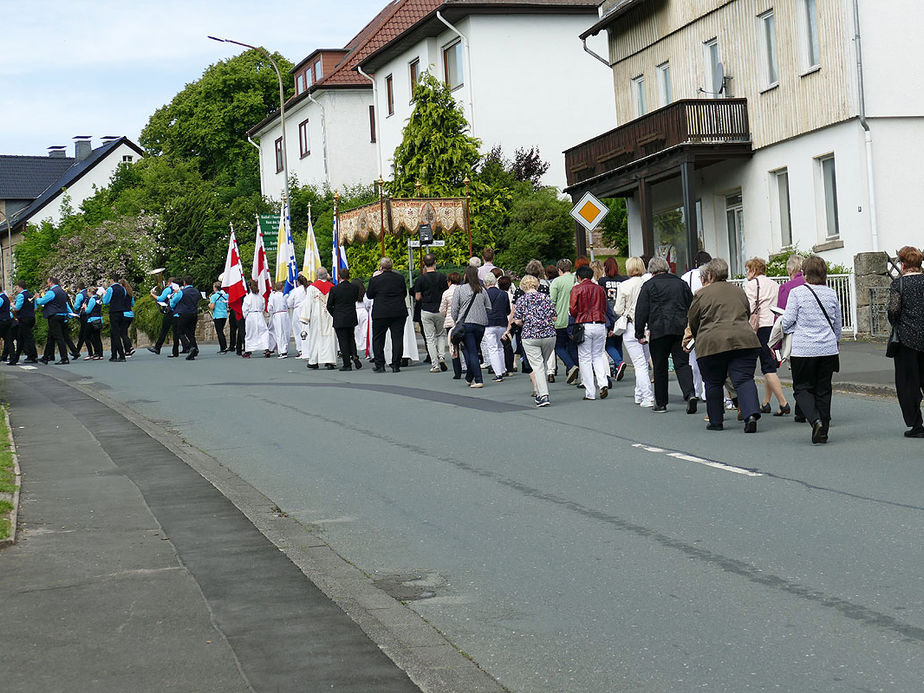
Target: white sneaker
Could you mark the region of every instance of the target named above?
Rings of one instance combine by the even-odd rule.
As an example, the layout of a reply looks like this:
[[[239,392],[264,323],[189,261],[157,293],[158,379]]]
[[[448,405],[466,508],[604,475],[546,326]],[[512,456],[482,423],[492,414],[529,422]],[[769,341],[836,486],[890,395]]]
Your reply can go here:
[[[653,408],[654,406],[654,401],[652,400],[646,400],[642,402],[641,401],[640,406],[643,408]]]
[[[280,354],[276,357],[279,359],[285,359],[287,358],[287,354]]]
[[[636,397],[635,396],[634,401],[636,405],[640,405],[642,404],[642,400],[640,398]]]

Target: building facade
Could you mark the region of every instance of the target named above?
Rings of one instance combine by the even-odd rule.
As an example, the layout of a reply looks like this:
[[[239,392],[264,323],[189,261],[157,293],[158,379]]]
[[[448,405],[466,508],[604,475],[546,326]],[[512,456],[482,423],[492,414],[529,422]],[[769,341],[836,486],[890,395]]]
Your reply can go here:
[[[924,7],[912,0],[881,3],[870,0],[611,0],[602,4],[600,20],[581,35],[587,37],[606,31],[619,126],[566,152],[570,194],[578,196],[588,189],[604,197],[627,197],[632,254],[663,255],[683,269],[698,248],[729,259],[733,274],[741,274],[747,257],[766,256],[794,247],[818,253],[831,262],[849,265],[857,252],[894,249],[915,240],[908,232],[924,210],[924,202],[910,190],[922,173],[924,118],[924,99],[919,90],[904,89],[894,61],[898,55],[910,65],[922,65],[924,51],[913,33],[924,19]]]

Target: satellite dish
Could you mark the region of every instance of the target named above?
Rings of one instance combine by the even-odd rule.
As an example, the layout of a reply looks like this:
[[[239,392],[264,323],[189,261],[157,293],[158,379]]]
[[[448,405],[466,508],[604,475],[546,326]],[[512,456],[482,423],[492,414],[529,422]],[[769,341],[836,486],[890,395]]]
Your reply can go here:
[[[722,94],[725,89],[725,74],[724,67],[722,62],[718,62],[715,67],[713,77],[713,89],[716,94]]]

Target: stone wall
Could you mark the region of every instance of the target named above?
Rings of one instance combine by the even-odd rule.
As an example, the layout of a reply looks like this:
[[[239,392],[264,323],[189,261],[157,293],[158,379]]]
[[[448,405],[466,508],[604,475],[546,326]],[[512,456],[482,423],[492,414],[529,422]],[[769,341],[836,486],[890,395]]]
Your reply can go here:
[[[890,267],[888,254],[884,252],[869,252],[855,255],[854,260],[854,270],[856,286],[856,296],[857,328],[858,334],[870,335],[873,312],[884,308],[881,302],[877,305],[870,305],[870,288],[887,287],[892,283],[892,278],[889,272]]]

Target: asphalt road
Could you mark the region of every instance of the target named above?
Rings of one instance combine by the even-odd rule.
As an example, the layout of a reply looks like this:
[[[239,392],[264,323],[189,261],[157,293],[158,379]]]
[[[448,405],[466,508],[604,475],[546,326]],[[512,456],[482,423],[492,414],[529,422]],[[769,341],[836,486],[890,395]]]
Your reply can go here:
[[[895,402],[836,395],[830,444],[811,447],[808,426],[765,416],[756,435],[746,437],[732,421],[721,433],[706,432],[702,414],[687,417],[677,401],[665,416],[633,406],[629,377],[605,401],[581,402],[581,390],[552,384],[552,408],[532,409],[526,375],[476,391],[420,366],[392,373],[307,371],[301,361],[205,355],[193,363],[139,353],[128,364],[73,363],[67,371],[184,437],[247,480],[385,586],[407,583],[424,597],[411,605],[500,682],[514,691],[839,690],[921,691],[924,686],[924,451],[921,440],[906,440]]]

